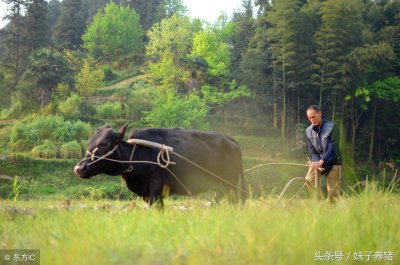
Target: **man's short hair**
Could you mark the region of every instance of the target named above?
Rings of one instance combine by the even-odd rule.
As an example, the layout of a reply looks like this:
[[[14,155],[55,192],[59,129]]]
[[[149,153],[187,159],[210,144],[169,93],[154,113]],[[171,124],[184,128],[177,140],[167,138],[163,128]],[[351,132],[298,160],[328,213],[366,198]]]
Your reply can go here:
[[[317,112],[321,112],[321,111],[318,105],[310,105],[307,109],[306,111],[311,110],[313,110]]]

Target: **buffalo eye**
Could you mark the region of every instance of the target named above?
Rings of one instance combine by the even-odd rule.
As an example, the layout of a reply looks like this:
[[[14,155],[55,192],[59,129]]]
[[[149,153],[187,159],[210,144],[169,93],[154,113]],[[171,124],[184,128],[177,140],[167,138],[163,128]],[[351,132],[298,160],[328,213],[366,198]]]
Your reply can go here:
[[[102,142],[97,146],[100,148],[107,148],[108,147],[108,143],[106,142]]]

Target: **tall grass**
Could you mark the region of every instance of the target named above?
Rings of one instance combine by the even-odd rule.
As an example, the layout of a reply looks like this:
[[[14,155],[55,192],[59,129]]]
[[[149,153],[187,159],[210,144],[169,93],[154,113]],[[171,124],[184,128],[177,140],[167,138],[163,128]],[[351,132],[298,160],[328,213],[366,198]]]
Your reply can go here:
[[[249,199],[245,205],[233,206],[224,202],[210,207],[206,206],[203,201],[190,199],[178,200],[168,199],[164,210],[142,208],[142,201],[135,201],[129,205],[139,207],[121,207],[128,202],[119,201],[83,202],[90,207],[84,208],[80,207],[82,202],[74,202],[71,207],[63,209],[48,209],[49,202],[4,202],[17,207],[32,207],[31,211],[23,210],[17,211],[4,208],[0,211],[0,248],[37,248],[41,250],[41,264],[233,264],[327,264],[314,258],[316,253],[343,251],[345,261],[332,260],[329,264],[371,264],[353,260],[354,252],[364,252],[389,251],[394,254],[393,261],[377,261],[373,264],[399,264],[400,246],[400,196],[381,191],[373,185],[358,196],[341,198],[334,206],[324,202],[317,202],[313,200],[294,200],[278,201],[274,199],[260,200]],[[96,210],[93,205],[103,205],[106,210]],[[345,260],[349,253],[349,260]]]

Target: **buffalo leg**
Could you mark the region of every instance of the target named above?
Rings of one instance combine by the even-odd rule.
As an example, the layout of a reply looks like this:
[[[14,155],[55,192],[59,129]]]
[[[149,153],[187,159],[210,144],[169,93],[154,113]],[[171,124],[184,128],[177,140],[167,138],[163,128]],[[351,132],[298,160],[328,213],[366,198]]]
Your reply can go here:
[[[157,202],[157,207],[162,208],[164,204],[163,203],[163,188],[164,186],[160,179],[155,179],[157,180],[153,180],[150,185],[149,198],[149,199],[148,203],[150,207],[153,203]]]

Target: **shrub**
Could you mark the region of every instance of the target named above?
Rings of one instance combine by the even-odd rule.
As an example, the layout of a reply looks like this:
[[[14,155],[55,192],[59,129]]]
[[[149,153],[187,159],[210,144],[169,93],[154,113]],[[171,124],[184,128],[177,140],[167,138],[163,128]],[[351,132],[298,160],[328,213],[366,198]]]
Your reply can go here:
[[[144,119],[146,125],[152,127],[177,127],[188,128],[207,129],[209,124],[205,121],[208,111],[208,109],[204,102],[196,95],[192,94],[187,97],[183,97],[176,95],[174,91],[168,91],[156,99],[154,107],[152,111],[148,112]]]
[[[83,100],[83,98],[76,94],[72,94],[71,96],[66,99],[66,100],[59,103],[58,109],[58,113],[59,113],[64,117],[68,119],[75,119],[75,120],[95,115],[96,111],[96,109],[88,104],[87,101]]]
[[[92,64],[91,60],[87,59],[88,60],[85,60],[82,68],[80,72],[77,76],[76,87],[77,90],[82,97],[87,98],[88,98],[94,94],[95,90],[103,85],[104,75],[103,71],[99,70],[95,70],[93,65]]]
[[[104,119],[115,119],[124,118],[125,116],[125,114],[123,110],[122,109],[121,103],[117,102],[107,102],[102,105],[100,105],[97,109],[97,111],[99,118]]]
[[[91,126],[87,123],[80,121],[73,122],[69,121],[65,121],[63,117],[59,116],[31,116],[20,122],[14,124],[10,137],[9,145],[12,150],[17,151],[26,151],[43,144],[47,141],[52,143],[57,146],[60,146],[64,143],[75,140],[79,142],[83,139],[87,139],[92,131]]]
[[[125,118],[128,120],[135,121],[136,126],[141,127],[146,125],[141,123],[144,114],[152,109],[153,105],[153,101],[155,97],[155,89],[146,84],[144,81],[140,80],[128,88],[130,89],[125,89],[121,90],[118,94],[118,98],[120,102],[123,102],[123,106],[125,110]]]
[[[111,66],[107,65],[106,64],[103,68],[104,78],[105,82],[108,82],[113,80],[119,76],[115,74],[112,70]]]
[[[78,141],[74,140],[69,142],[68,142],[61,145],[60,150],[60,157],[63,158],[69,159],[80,158],[82,157],[82,148]]]
[[[53,143],[50,141],[46,139],[47,140],[44,140],[42,144],[39,145],[34,147],[31,152],[34,157],[41,158],[45,158],[47,159],[52,158],[56,158],[57,156],[57,146]]]
[[[71,118],[80,116],[80,105],[82,104],[83,100],[80,96],[76,94],[72,94],[71,96],[66,99],[66,100],[59,103],[58,108],[58,112],[64,117]]]

